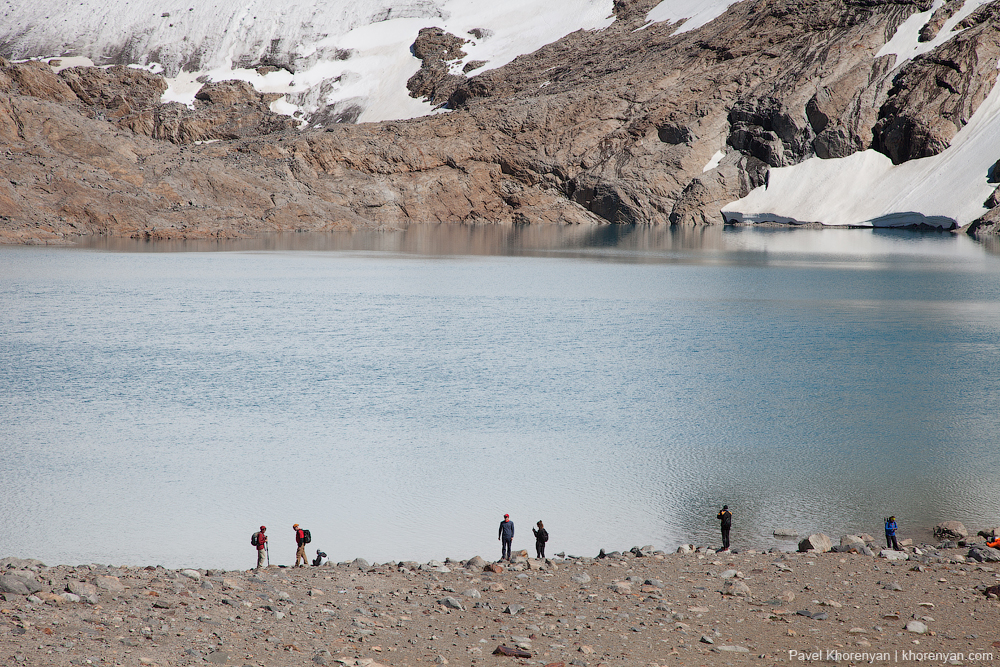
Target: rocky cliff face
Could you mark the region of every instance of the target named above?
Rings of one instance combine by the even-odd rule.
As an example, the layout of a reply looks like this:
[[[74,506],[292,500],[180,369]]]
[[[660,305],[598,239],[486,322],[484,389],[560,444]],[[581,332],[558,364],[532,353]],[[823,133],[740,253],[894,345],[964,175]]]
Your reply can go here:
[[[236,81],[205,85],[193,108],[158,102],[164,83],[153,75],[125,67],[54,69],[40,63],[0,63],[0,223],[0,240],[11,242],[59,242],[71,234],[106,234],[153,238],[242,236],[272,231],[345,229],[415,222],[492,222],[721,224],[720,207],[766,181],[768,168],[794,164],[810,156],[839,157],[872,147],[900,162],[940,152],[992,90],[1000,47],[1000,0],[986,5],[963,22],[965,30],[939,48],[894,70],[894,56],[875,56],[907,16],[930,8],[930,0],[748,0],[699,30],[676,34],[677,25],[641,23],[655,0],[621,0],[615,4],[616,22],[604,31],[576,33],[498,69],[468,79],[450,66],[464,39],[433,29],[422,31],[414,50],[424,65],[410,83],[411,94],[440,100],[450,111],[408,121],[353,125],[334,118],[326,128],[299,130],[292,119],[269,112],[269,98]]]

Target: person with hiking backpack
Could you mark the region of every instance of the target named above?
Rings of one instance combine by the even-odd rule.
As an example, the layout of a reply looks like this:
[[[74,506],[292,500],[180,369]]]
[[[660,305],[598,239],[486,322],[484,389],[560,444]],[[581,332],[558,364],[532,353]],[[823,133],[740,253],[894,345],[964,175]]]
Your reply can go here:
[[[264,567],[267,550],[267,546],[266,526],[261,525],[259,531],[254,533],[251,538],[251,545],[255,546],[257,550],[257,564],[255,569],[260,569]]]
[[[537,529],[532,529],[534,535],[536,540],[536,552],[537,558],[541,559],[545,558],[545,544],[548,540],[549,536],[540,519],[537,523]]]
[[[311,535],[309,530],[303,529],[297,523],[293,525],[297,547],[295,563],[295,567],[300,567],[300,561],[302,568],[310,564],[305,550],[305,545],[311,542]]]

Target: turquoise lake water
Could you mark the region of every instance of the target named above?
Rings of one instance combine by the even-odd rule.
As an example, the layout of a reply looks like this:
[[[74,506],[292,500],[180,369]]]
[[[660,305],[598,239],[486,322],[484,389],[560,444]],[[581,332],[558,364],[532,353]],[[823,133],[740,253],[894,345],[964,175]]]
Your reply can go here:
[[[293,522],[312,529],[313,543],[337,561],[361,556],[373,562],[500,556],[496,525],[509,512],[517,529],[513,547],[532,550],[531,526],[541,518],[552,536],[547,552],[583,555],[650,544],[672,550],[682,543],[719,545],[717,511],[725,502],[734,510],[733,547],[795,548],[770,536],[775,529],[880,535],[882,516],[897,515],[903,537],[920,537],[939,520],[959,519],[972,529],[1000,525],[1000,257],[964,236],[869,230],[804,230],[430,226],[392,232],[288,236],[229,244],[97,242],[78,248],[0,247],[0,554],[40,558],[48,563],[95,563],[240,568],[256,562],[248,537],[262,523],[270,529],[272,563],[294,561]]]

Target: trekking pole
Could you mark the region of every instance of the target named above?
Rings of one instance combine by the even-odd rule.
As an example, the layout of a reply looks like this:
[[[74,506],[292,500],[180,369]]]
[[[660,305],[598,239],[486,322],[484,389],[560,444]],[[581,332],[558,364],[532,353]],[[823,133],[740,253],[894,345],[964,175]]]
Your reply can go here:
[[[269,568],[269,549],[266,543],[265,544],[265,549],[267,561],[267,565]]]

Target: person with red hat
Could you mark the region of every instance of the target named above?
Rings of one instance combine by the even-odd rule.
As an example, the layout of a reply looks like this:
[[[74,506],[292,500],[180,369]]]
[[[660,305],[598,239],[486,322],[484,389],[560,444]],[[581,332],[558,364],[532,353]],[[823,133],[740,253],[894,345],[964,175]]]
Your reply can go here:
[[[259,532],[255,533],[251,542],[257,549],[257,562],[256,569],[260,569],[265,566],[265,561],[267,549],[266,547],[267,541],[266,530],[266,526],[262,525],[260,528]]]
[[[295,567],[300,567],[300,561],[303,568],[309,564],[305,549],[306,540],[305,539],[305,532],[297,523],[292,526],[295,533],[297,548],[296,554]]]
[[[501,561],[505,559],[509,562],[511,559],[511,546],[514,533],[514,524],[509,518],[509,514],[504,514],[504,518],[499,527],[498,540],[502,541],[502,552]]]

